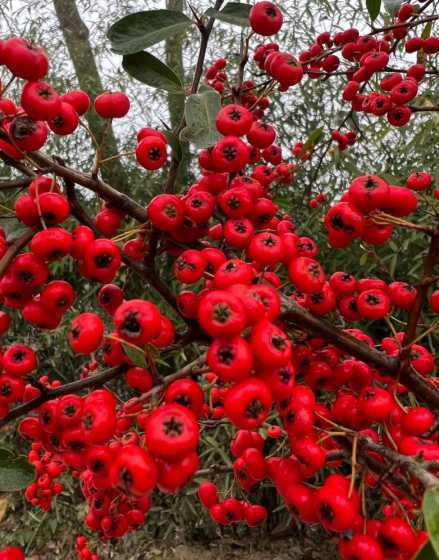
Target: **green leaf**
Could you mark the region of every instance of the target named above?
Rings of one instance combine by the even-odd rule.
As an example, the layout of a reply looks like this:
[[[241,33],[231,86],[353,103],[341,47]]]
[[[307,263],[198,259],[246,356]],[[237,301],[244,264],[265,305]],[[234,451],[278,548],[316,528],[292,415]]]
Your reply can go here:
[[[250,5],[234,2],[230,2],[225,5],[223,9],[219,11],[213,8],[209,8],[204,15],[211,17],[215,17],[217,19],[233,25],[237,25],[243,27],[249,26],[249,16],[251,8]]]
[[[12,492],[22,490],[34,481],[35,477],[35,469],[29,463],[25,457],[16,457],[11,453],[3,449],[0,452],[0,492]]]
[[[362,268],[367,263],[368,257],[368,253],[363,253],[360,258],[359,263],[359,264]]]
[[[131,14],[122,18],[112,25],[107,34],[114,52],[123,55],[131,54],[139,52],[169,37],[184,31],[193,23],[188,17],[181,12],[161,9],[161,10],[142,11]]]
[[[309,135],[302,148],[300,155],[300,157],[303,156],[310,147],[315,145],[320,139],[323,134],[323,128],[315,128]]]
[[[136,79],[145,84],[155,88],[165,90],[172,93],[177,93],[184,94],[184,90],[183,85],[180,79],[174,71],[150,53],[145,51],[123,56],[123,68],[127,73]]]
[[[437,486],[426,490],[423,500],[423,512],[432,547],[437,555],[439,555],[439,489]]]
[[[131,346],[127,344],[123,344],[124,351],[134,364],[135,365],[142,368],[147,368],[147,365],[144,353],[141,349],[137,350]]]
[[[186,121],[186,127],[181,131],[180,138],[183,141],[188,141],[193,143],[199,148],[206,148],[212,146],[219,138],[219,134],[216,129],[215,122],[217,114],[221,108],[221,100],[219,94],[213,90],[208,90],[197,94],[190,95],[186,101],[184,113]]]
[[[428,541],[426,545],[422,547],[422,548],[418,553],[415,558],[417,560],[438,560],[439,558],[439,557],[435,552],[430,541]]]
[[[374,21],[378,16],[380,12],[381,6],[381,0],[366,0],[366,4],[369,15],[372,21]]]
[[[165,130],[167,131],[163,131],[163,133],[166,137],[168,142],[171,147],[172,148],[174,157],[179,161],[181,160],[182,156],[182,150],[179,138],[171,131],[169,130]]]

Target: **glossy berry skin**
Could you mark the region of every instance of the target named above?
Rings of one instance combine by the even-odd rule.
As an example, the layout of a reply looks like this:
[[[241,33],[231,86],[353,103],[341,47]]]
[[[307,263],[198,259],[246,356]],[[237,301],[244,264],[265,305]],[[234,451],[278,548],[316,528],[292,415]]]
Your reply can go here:
[[[57,93],[53,87],[49,84],[44,82],[29,82],[23,87],[21,98],[21,104],[26,113],[34,120],[50,120],[56,116],[61,107],[61,103]]]
[[[254,32],[263,36],[268,36],[276,34],[282,26],[283,20],[283,16],[279,8],[269,1],[263,1],[255,4],[251,9],[249,18],[250,24]]]
[[[178,404],[170,403],[162,406],[154,410],[148,418],[145,425],[145,442],[149,451],[156,456],[165,460],[175,460],[195,450],[198,444],[199,430],[195,417],[190,410]]]
[[[323,287],[325,279],[324,271],[319,263],[314,259],[307,257],[299,257],[292,261],[289,267],[289,277],[292,282],[299,291],[305,293],[311,293],[320,291]]]
[[[133,299],[125,302],[120,305],[115,312],[113,319],[114,324],[123,338],[137,345],[145,344],[159,334],[160,324],[160,313],[156,306],[149,301],[138,299]]]
[[[110,119],[111,118],[122,118],[129,112],[130,104],[128,97],[123,92],[106,92],[97,96],[94,102],[94,108],[98,115],[104,118]]]
[[[232,336],[241,332],[246,325],[246,318],[245,309],[239,299],[235,296],[227,292],[221,290],[217,290],[209,293],[201,299],[198,310],[198,319],[203,330],[212,337]]]
[[[250,341],[253,353],[256,359],[263,365],[270,367],[277,367],[284,366],[289,363],[293,353],[292,344],[284,331],[268,320],[262,320],[253,327]]]
[[[434,290],[436,291],[433,291],[430,297],[430,304],[431,308],[435,313],[439,314],[439,290]]]
[[[13,546],[10,546],[0,549],[0,560],[25,560],[25,556],[22,550],[18,547]]]
[[[48,61],[46,53],[42,48],[37,46],[22,38],[10,38],[3,43],[2,50],[2,61],[15,76],[28,80],[38,80],[42,78],[47,74],[48,68]]]
[[[167,156],[166,149],[166,143],[159,137],[151,136],[147,136],[140,141],[136,148],[135,154],[138,162],[141,166],[148,170],[156,170],[160,168],[165,164]]]
[[[267,385],[261,380],[250,378],[242,381],[232,387],[227,393],[224,402],[224,410],[226,415],[235,426],[242,429],[254,429],[260,426],[267,416],[271,408],[272,402],[272,398],[271,393]]]
[[[246,340],[239,336],[234,336],[223,339],[214,339],[208,350],[207,357],[207,363],[210,369],[225,382],[231,382],[238,381],[248,376],[253,366],[253,359],[251,347]]]
[[[198,383],[189,379],[180,379],[182,380],[177,380],[170,384],[167,389],[165,395],[165,403],[176,403],[187,408],[197,417],[201,415],[204,403],[204,395],[203,391]]]
[[[89,354],[97,350],[101,342],[104,330],[104,326],[101,318],[93,312],[86,312],[79,315],[72,321],[68,335],[68,341],[73,351],[82,354]]]
[[[155,197],[150,203],[147,208],[148,214],[154,226],[163,231],[173,231],[182,224],[184,215],[184,209],[183,204],[177,196],[168,194],[163,194]]]
[[[248,133],[253,122],[253,117],[250,111],[241,105],[232,104],[224,107],[218,112],[216,119],[216,126],[218,131],[225,136],[229,135],[236,136],[242,136]]]
[[[149,455],[140,447],[132,445],[127,445],[118,450],[116,457],[110,468],[110,479],[113,485],[119,486],[131,494],[141,496],[150,492],[156,484],[158,475],[156,465]]]
[[[89,110],[90,106],[90,99],[87,93],[81,90],[74,90],[62,95],[60,98],[62,102],[69,103],[75,110],[78,115],[81,116]]]
[[[358,310],[363,317],[370,320],[375,320],[384,318],[390,311],[391,306],[389,297],[386,293],[379,289],[370,289],[364,291],[358,296],[357,303]]]

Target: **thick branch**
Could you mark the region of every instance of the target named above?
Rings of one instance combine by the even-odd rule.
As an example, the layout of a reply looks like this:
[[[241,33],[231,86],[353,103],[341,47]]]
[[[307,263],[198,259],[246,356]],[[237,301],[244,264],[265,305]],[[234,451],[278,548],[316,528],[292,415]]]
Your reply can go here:
[[[390,357],[384,353],[372,348],[321,318],[315,316],[291,299],[284,297],[282,302],[284,311],[279,318],[296,324],[301,329],[309,333],[324,337],[330,342],[351,355],[373,366],[384,373],[397,377],[400,369],[399,359]],[[409,368],[400,374],[400,381],[414,393],[435,408],[439,410],[439,392],[423,378]]]
[[[36,163],[52,170],[59,176],[72,182],[80,185],[94,192],[106,200],[113,203],[121,210],[140,222],[145,222],[149,219],[146,210],[140,205],[128,196],[122,193],[102,180],[96,179],[89,175],[65,166],[46,155],[40,152],[33,152],[29,154]]]
[[[23,232],[9,247],[6,252],[3,256],[0,261],[0,278],[4,275],[9,265],[18,253],[27,245],[34,235],[39,229],[35,227],[30,227]]]
[[[77,393],[85,389],[95,389],[101,387],[105,384],[126,371],[126,366],[117,366],[100,371],[94,375],[84,379],[75,381],[47,391],[39,396],[11,410],[5,418],[0,423],[0,429],[9,422],[27,414],[40,406],[46,402],[70,393]]]

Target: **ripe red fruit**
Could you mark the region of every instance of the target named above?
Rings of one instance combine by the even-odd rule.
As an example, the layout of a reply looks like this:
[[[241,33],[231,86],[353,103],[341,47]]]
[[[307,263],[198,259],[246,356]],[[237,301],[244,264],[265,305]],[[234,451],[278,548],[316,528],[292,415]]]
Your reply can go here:
[[[233,136],[226,136],[215,144],[212,153],[212,160],[215,166],[219,170],[229,172],[229,173],[241,171],[247,164],[249,160],[249,148],[240,138]]]
[[[46,53],[41,47],[37,46],[22,38],[14,38],[6,39],[2,44],[2,54],[1,52],[2,62],[16,76],[28,80],[38,80],[44,77],[48,71],[48,61]]]
[[[430,305],[432,309],[434,312],[439,314],[439,290],[434,290],[436,291],[433,291],[430,297]]]
[[[176,195],[166,194],[161,194],[152,199],[147,208],[148,214],[154,226],[161,230],[170,232],[178,228],[183,223],[184,211],[183,203],[181,201]]]
[[[415,172],[409,176],[406,183],[407,187],[413,190],[418,191],[423,191],[430,187],[433,181],[431,174],[425,171]]]
[[[22,90],[21,99],[21,105],[26,113],[34,120],[49,120],[55,117],[60,109],[61,103],[58,95],[55,89],[50,84],[43,82],[27,82]]]
[[[253,116],[251,112],[241,105],[232,104],[224,107],[218,112],[216,119],[216,126],[218,131],[225,136],[231,135],[234,136],[242,136],[248,133],[253,122]]]
[[[62,228],[58,227],[53,227],[37,232],[32,239],[30,246],[31,251],[41,259],[50,261],[63,258],[65,256],[70,252],[72,244],[71,234]]]
[[[195,450],[197,446],[199,437],[199,429],[195,417],[192,412],[183,406],[173,403],[171,404],[166,404],[154,410],[147,419],[145,425],[145,433],[144,437],[147,448],[154,455],[165,460],[175,460],[184,456]]]
[[[269,147],[274,141],[276,136],[276,132],[274,128],[270,125],[266,123],[260,121],[256,121],[252,123],[250,128],[247,134],[247,139],[250,144],[258,148],[263,149]]]
[[[389,186],[384,180],[377,176],[371,175],[367,175],[365,176],[357,177],[351,184],[348,191],[350,199],[357,208],[366,213],[378,208],[382,208],[387,201],[389,196]]]
[[[106,92],[97,96],[94,102],[94,109],[102,118],[122,118],[128,113],[130,106],[130,102],[127,96],[121,92]]]
[[[207,355],[207,363],[210,369],[225,382],[232,382],[241,380],[249,375],[253,365],[252,352],[250,346],[246,340],[239,336],[232,336],[234,337],[223,339],[215,339],[210,346]]]
[[[75,131],[79,124],[79,117],[76,111],[73,106],[66,102],[62,102],[59,110],[54,117],[50,119],[48,123],[51,130],[57,134],[63,136],[71,134]]]
[[[358,405],[360,412],[364,415],[367,420],[374,422],[378,422],[382,421],[388,417],[394,405],[393,400],[389,392],[378,387],[365,387],[361,392],[358,398]]]
[[[390,311],[391,307],[390,298],[385,292],[379,289],[370,289],[362,292],[357,299],[357,306],[358,310],[363,317],[370,320],[375,320],[384,318]]]
[[[204,403],[204,395],[203,391],[198,383],[190,379],[181,379],[175,381],[168,386],[165,395],[165,402],[169,404],[172,403],[176,403],[187,408],[197,417],[201,415]]]
[[[134,389],[144,393],[150,390],[153,386],[153,379],[151,373],[147,369],[140,367],[135,366],[130,368],[129,368],[125,375],[125,380],[128,385]]]
[[[121,263],[121,256],[120,251],[116,244],[108,239],[95,239],[86,248],[83,255],[83,259],[80,271],[89,278],[102,283],[107,283],[112,281]]]
[[[405,433],[414,436],[421,436],[433,426],[435,418],[431,411],[425,407],[418,406],[409,409],[406,414],[402,416],[401,426]]]
[[[140,299],[132,299],[121,304],[117,309],[114,315],[113,320],[115,326],[122,337],[132,343],[139,345],[145,344],[158,335],[160,328],[160,313],[157,307],[152,303],[148,301]]]
[[[193,249],[188,249],[182,253],[175,262],[174,267],[175,276],[180,282],[190,284],[195,283],[202,278],[206,267],[206,261],[201,252]]]
[[[2,366],[6,373],[15,376],[22,376],[26,375],[37,368],[37,360],[35,352],[28,346],[20,344],[14,344],[7,348],[2,357]]]
[[[290,280],[299,291],[305,293],[311,293],[320,291],[323,287],[325,280],[324,272],[318,261],[308,257],[299,257],[291,261],[288,272]]]
[[[388,293],[392,304],[401,309],[407,310],[407,311],[411,309],[415,301],[417,294],[417,289],[404,282],[391,282],[388,287]]]
[[[90,99],[87,93],[81,90],[74,90],[64,94],[60,97],[61,101],[70,104],[75,110],[78,115],[81,116],[89,110],[90,106]]]
[[[156,465],[146,451],[135,445],[127,445],[119,449],[110,468],[110,479],[113,485],[121,488],[127,492],[136,496],[141,496],[147,494],[153,489],[157,482],[158,475]]]
[[[40,295],[40,301],[46,311],[52,311],[56,313],[60,312],[63,313],[69,309],[73,303],[75,298],[75,292],[72,286],[68,282],[61,280],[54,280],[45,285]]]
[[[39,150],[44,144],[48,135],[47,125],[41,121],[35,121],[26,115],[22,115],[15,118],[12,122],[9,131],[14,144],[21,150],[29,152]]]
[[[23,552],[19,547],[13,546],[8,546],[6,547],[1,549],[0,552],[0,560],[25,560],[25,556]]]
[[[209,293],[202,297],[198,309],[198,319],[202,328],[204,329],[206,333],[213,337],[228,337],[240,333],[245,327],[247,322],[246,317],[245,308],[237,297],[227,292],[221,290],[217,290]]]
[[[249,17],[250,24],[254,32],[264,36],[268,36],[276,34],[282,26],[283,20],[283,16],[279,8],[269,1],[263,1],[255,4],[251,9]]]
[[[166,144],[160,137],[154,136],[147,136],[138,143],[135,153],[138,163],[148,170],[156,170],[160,168],[165,164],[167,156],[166,149]]]
[[[86,312],[77,316],[72,320],[68,334],[68,340],[71,347],[74,352],[84,354],[90,354],[98,349],[101,343],[104,331],[104,325],[101,318],[93,312]]]
[[[283,330],[274,324],[267,320],[263,320],[253,325],[251,336],[251,345],[254,356],[260,363],[266,366],[277,367],[284,366],[290,361],[292,354],[292,344],[288,337]]]
[[[250,430],[258,428],[265,420],[272,406],[272,398],[271,393],[267,385],[261,380],[254,378],[247,378],[235,385],[227,391],[224,401],[224,412],[229,419],[236,427]]]

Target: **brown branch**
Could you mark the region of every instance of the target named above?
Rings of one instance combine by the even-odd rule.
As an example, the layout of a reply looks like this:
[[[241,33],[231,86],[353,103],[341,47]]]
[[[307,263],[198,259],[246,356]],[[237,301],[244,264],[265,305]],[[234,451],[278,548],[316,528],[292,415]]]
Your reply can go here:
[[[91,175],[83,173],[66,166],[44,154],[40,152],[31,152],[29,155],[33,161],[40,165],[51,170],[64,179],[70,180],[71,182],[76,183],[94,192],[106,200],[115,204],[117,208],[143,224],[149,219],[145,208],[140,205],[131,198],[100,179],[94,179]]]
[[[28,186],[32,180],[32,178],[30,177],[25,177],[17,179],[2,181],[0,183],[0,190],[4,190],[13,189],[23,188]]]
[[[38,227],[29,227],[16,239],[13,242],[9,247],[6,252],[0,260],[0,279],[4,275],[9,265],[18,253],[27,245],[34,235],[38,230]]]
[[[198,53],[198,57],[195,69],[194,76],[189,94],[193,94],[197,92],[202,75],[203,69],[209,38],[214,24],[215,18],[213,15],[204,26],[204,24],[199,24],[199,28],[201,36],[200,48]],[[165,192],[172,193],[175,191],[175,186],[181,163],[181,159],[178,159],[173,150],[169,173],[165,187]],[[186,124],[184,115],[174,134],[178,137]],[[221,7],[223,0],[216,0],[213,10],[217,10]]]
[[[400,372],[400,360],[389,356],[384,353],[370,347],[325,320],[313,315],[290,298],[282,297],[283,311],[279,319],[292,322],[304,331],[315,335],[322,336],[335,345],[349,354],[367,363],[372,365],[380,371],[396,377],[400,374],[400,380],[405,385],[415,394],[431,405],[436,409],[439,409],[439,392],[423,378],[410,368]]]
[[[87,378],[68,383],[54,389],[49,390],[37,397],[11,410],[5,418],[0,423],[0,429],[11,421],[29,413],[37,408],[46,402],[70,393],[78,393],[84,389],[97,388],[101,387],[105,384],[126,371],[126,365],[121,365],[103,370]]]
[[[423,305],[427,297],[431,278],[433,276],[435,268],[439,260],[439,227],[437,227],[431,238],[429,249],[424,261],[423,272],[417,287],[417,293],[415,301],[410,311],[404,338],[400,361],[400,376],[405,375],[409,369],[410,348],[416,336],[416,331]]]

